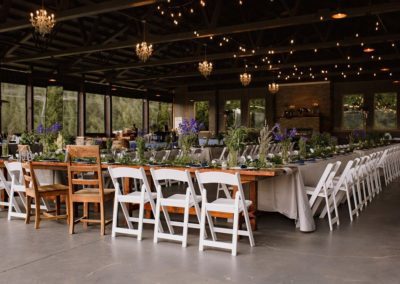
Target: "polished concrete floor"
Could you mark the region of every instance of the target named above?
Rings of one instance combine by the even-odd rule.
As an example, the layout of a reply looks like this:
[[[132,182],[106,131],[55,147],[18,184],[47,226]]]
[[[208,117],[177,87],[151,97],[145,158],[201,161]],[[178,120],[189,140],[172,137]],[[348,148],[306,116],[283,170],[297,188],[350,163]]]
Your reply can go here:
[[[302,233],[296,230],[292,221],[278,214],[265,214],[260,216],[259,230],[255,233],[256,247],[250,248],[246,239],[241,239],[239,243],[239,253],[237,257],[231,256],[229,252],[214,250],[198,251],[198,239],[196,230],[190,231],[189,246],[184,249],[178,244],[163,241],[153,245],[151,227],[146,227],[144,240],[140,242],[132,237],[119,236],[115,239],[111,239],[109,227],[105,237],[99,236],[99,228],[94,226],[85,231],[78,224],[75,235],[68,235],[66,224],[62,222],[46,221],[42,222],[40,230],[35,230],[33,224],[27,225],[21,220],[7,221],[5,212],[0,212],[0,283],[222,283],[226,282],[241,283],[400,283],[400,182],[396,182],[387,187],[361,214],[351,225],[348,219],[346,208],[341,208],[341,226],[330,233],[326,219],[317,221],[317,231],[313,233]]]

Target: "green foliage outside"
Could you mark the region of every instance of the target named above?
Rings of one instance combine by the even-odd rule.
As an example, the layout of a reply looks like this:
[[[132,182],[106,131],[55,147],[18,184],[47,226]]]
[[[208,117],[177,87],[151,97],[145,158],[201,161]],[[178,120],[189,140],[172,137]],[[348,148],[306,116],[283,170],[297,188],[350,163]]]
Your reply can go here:
[[[112,127],[113,131],[119,130],[123,130],[125,128],[132,128],[134,123],[139,130],[143,128],[142,122],[143,118],[143,99],[135,99],[123,97],[112,97]]]
[[[26,86],[22,85],[6,83],[1,83],[1,99],[10,102],[2,104],[1,120],[1,132],[10,134],[21,133],[25,132],[26,126],[26,98]]]
[[[374,129],[393,129],[397,127],[397,93],[379,93],[375,94],[374,101]]]
[[[166,125],[167,126],[168,126],[169,131],[172,127],[172,104],[170,103],[161,102],[153,101],[149,101],[149,121],[150,131],[153,132],[160,131],[164,131]]]
[[[265,119],[265,99],[250,99],[249,102],[249,127],[253,128],[260,129],[264,127]]]
[[[356,129],[364,129],[366,124],[366,118],[362,109],[364,104],[364,96],[361,94],[354,94],[348,95],[343,96],[343,118],[342,125],[343,129],[347,129],[351,130]]]
[[[63,119],[63,112],[61,111],[63,108],[63,87],[59,86],[48,86],[47,91],[46,101],[45,118],[45,122],[44,126],[47,128],[56,123],[62,123]]]
[[[200,130],[209,130],[209,101],[196,101],[194,104],[195,114],[195,118],[198,122],[203,124],[204,128]]]
[[[241,101],[239,100],[227,100],[225,103],[225,109],[224,109],[226,116],[226,128],[236,127],[240,127],[241,123]]]
[[[46,99],[46,95],[47,89],[42,87],[34,87],[33,90],[33,94],[34,100],[33,104],[34,122],[34,129],[36,130],[39,125],[40,124],[45,125],[45,115]]]
[[[78,92],[74,91],[63,90],[63,121],[62,119],[63,126],[63,134],[65,139],[69,136],[76,136],[77,134],[78,120],[77,121],[78,111]]]
[[[104,123],[105,119],[105,112],[104,107],[105,109],[104,95],[90,93],[86,93],[86,126],[85,124],[86,133],[105,133],[105,127]]]

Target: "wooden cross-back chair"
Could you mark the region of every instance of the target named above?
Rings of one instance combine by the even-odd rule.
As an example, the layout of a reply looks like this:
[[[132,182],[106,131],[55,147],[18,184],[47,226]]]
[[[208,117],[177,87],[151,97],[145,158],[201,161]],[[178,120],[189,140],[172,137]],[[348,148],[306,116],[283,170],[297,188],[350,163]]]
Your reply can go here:
[[[105,220],[105,202],[114,198],[114,189],[105,189],[103,183],[99,146],[95,145],[87,146],[67,145],[67,151],[68,174],[69,186],[70,206],[71,210],[70,219],[70,225],[69,230],[70,234],[74,234],[74,225],[81,221],[86,229],[88,223],[95,223],[100,224],[101,228],[100,234],[105,235],[105,226],[110,223],[113,219]],[[100,219],[89,219],[89,203],[99,204],[100,209]],[[83,216],[75,220],[74,213],[74,203],[83,203]],[[96,161],[93,163],[80,163],[76,161],[76,159],[90,158]]]
[[[42,186],[40,186],[37,180],[34,169],[31,162],[27,162],[22,164],[22,171],[24,180],[26,199],[26,224],[30,224],[31,210],[31,205],[33,198],[35,201],[35,229],[39,229],[41,219],[57,220],[60,219],[67,219],[68,223],[69,208],[68,195],[68,187],[64,185],[60,184],[53,184]],[[55,197],[56,203],[56,208],[53,210],[48,210],[47,212],[43,212],[43,217],[41,211],[41,207],[40,205],[42,198],[45,199],[49,197]],[[66,206],[66,214],[60,216],[60,210],[61,196],[65,196]]]

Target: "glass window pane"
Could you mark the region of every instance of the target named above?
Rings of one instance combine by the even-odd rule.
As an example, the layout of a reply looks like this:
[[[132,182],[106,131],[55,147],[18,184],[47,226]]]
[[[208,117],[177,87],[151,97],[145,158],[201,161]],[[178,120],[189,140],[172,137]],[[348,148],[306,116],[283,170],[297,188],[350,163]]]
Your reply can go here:
[[[254,128],[261,128],[264,126],[265,122],[265,99],[250,99],[249,102],[249,127]]]
[[[364,129],[366,125],[366,118],[365,114],[363,110],[364,102],[364,94],[353,94],[349,95],[343,95],[343,118],[342,125],[343,129],[353,130],[354,129]]]
[[[36,130],[39,125],[40,124],[44,125],[45,123],[45,113],[46,97],[46,93],[47,89],[42,87],[34,87],[33,91],[34,93],[34,101],[33,105],[34,111],[34,129]]]
[[[392,129],[397,128],[397,93],[390,92],[392,93],[376,93],[374,97],[374,127],[377,129]]]
[[[226,128],[239,127],[241,126],[241,111],[240,104],[241,104],[240,100],[227,100],[225,103],[225,108],[224,110],[226,122]]]
[[[78,111],[78,92],[74,91],[63,90],[63,132],[71,136],[75,136],[77,135],[78,119],[77,121]]]
[[[24,85],[5,83],[1,83],[1,99],[6,101],[9,103],[3,102],[1,106],[2,107],[1,116],[1,131],[4,133],[23,133],[26,129],[26,86]]]
[[[113,131],[122,130],[125,128],[133,128],[134,124],[139,130],[143,128],[142,122],[143,118],[143,100],[123,97],[112,97],[112,127]]]
[[[86,133],[105,133],[105,114],[104,95],[90,93],[86,93],[86,108],[85,112],[86,116],[85,118],[86,122],[85,123],[85,127]]]
[[[168,130],[172,128],[172,104],[170,103],[161,102],[153,101],[149,101],[149,121],[150,131],[154,132],[159,131],[170,131]]]
[[[195,118],[198,122],[203,124],[205,126],[201,129],[204,130],[209,130],[209,101],[197,101],[194,103],[195,117]]]
[[[47,88],[46,103],[46,107],[45,114],[46,112],[45,123],[45,127],[49,127],[57,122],[62,124],[63,118],[63,114],[61,110],[63,109],[63,87],[61,86],[48,86]]]

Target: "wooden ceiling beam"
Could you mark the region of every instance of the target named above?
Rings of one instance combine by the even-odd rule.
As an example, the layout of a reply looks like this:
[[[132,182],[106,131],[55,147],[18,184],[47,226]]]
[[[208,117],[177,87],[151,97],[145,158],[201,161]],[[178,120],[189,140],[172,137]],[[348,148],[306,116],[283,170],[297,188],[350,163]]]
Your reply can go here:
[[[156,61],[151,61],[144,63],[129,63],[117,65],[105,66],[79,70],[72,70],[67,73],[84,73],[101,72],[113,70],[133,69],[138,68],[161,66],[199,62],[197,61],[203,60],[203,56],[190,56],[191,57],[165,59]],[[390,35],[377,36],[362,38],[353,38],[340,41],[340,45],[341,47],[362,45],[360,44],[363,43],[367,45],[400,40],[400,34],[394,34]],[[311,43],[294,46],[293,45],[277,47],[273,49],[275,54],[286,53],[290,52],[291,50],[295,50],[295,52],[311,50],[317,49],[318,50],[332,48],[336,48],[337,42],[335,41],[328,42]],[[253,53],[252,52],[244,53],[237,53],[237,58],[242,58],[256,56],[268,55],[266,51],[271,48],[263,47]],[[207,55],[208,60],[221,60],[233,58],[233,52],[229,52],[227,53],[220,53]]]
[[[61,22],[75,19],[85,17],[101,14],[108,13],[120,10],[138,7],[154,4],[162,1],[158,0],[112,0],[105,2],[97,4],[86,5],[81,7],[65,10],[57,14],[56,17],[57,22]],[[14,31],[31,27],[31,23],[25,19],[23,20],[10,22],[0,25],[0,33]]]
[[[158,44],[170,42],[175,42],[205,38],[212,36],[233,34],[263,30],[267,30],[279,28],[317,23],[321,22],[334,21],[331,17],[331,12],[325,11],[323,12],[276,19],[233,25],[202,30],[198,30],[198,36],[191,32],[175,33],[163,36],[148,35],[149,41],[153,44]],[[14,58],[9,59],[5,62],[30,62],[45,59],[62,57],[102,51],[106,51],[132,47],[137,43],[138,39],[134,39],[106,45],[101,44],[87,47],[78,47],[63,51],[42,53],[26,57]],[[370,15],[375,15],[400,11],[400,2],[392,3],[378,4],[343,10],[349,17],[346,19]],[[135,1],[144,3],[155,2],[150,0],[146,1]],[[323,21],[319,18],[323,16]],[[2,31],[0,25],[0,32]]]

